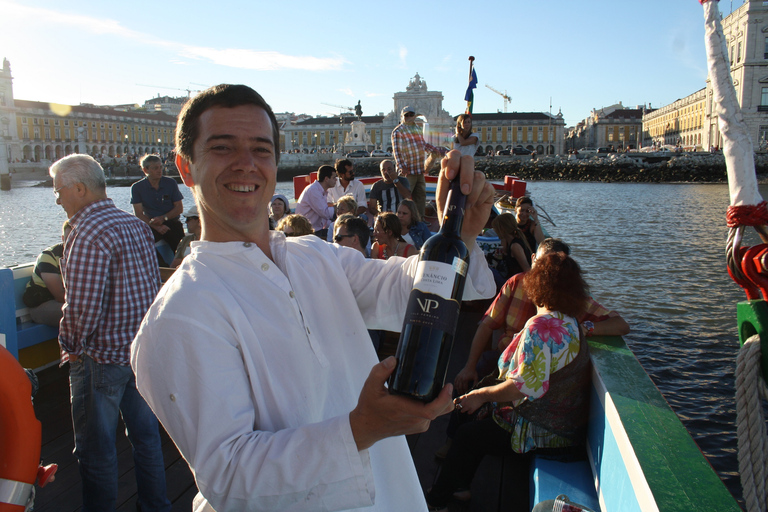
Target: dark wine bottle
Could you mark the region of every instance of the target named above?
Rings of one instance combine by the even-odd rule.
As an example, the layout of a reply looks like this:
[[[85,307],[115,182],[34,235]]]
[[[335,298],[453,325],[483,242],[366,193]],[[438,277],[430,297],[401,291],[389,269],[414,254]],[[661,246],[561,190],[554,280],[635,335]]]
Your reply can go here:
[[[433,401],[442,389],[453,344],[469,260],[468,249],[460,237],[463,222],[466,197],[461,191],[458,176],[451,184],[444,213],[444,218],[440,231],[425,242],[421,249],[418,266],[409,300],[396,354],[397,366],[388,383],[390,393],[407,396],[425,402]]]

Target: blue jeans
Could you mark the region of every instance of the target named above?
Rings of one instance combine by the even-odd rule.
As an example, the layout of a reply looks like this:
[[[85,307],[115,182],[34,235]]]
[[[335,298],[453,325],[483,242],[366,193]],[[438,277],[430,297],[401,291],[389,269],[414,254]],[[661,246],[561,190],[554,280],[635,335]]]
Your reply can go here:
[[[78,460],[82,482],[83,500],[82,512],[115,511],[118,488],[118,470],[116,444],[118,416],[122,416],[133,451],[138,492],[138,502],[143,512],[170,510],[170,503],[167,499],[163,457],[157,419],[136,388],[135,377],[130,366],[97,363],[88,356],[83,355],[78,360],[70,362],[70,385],[72,414],[75,439],[75,454]]]

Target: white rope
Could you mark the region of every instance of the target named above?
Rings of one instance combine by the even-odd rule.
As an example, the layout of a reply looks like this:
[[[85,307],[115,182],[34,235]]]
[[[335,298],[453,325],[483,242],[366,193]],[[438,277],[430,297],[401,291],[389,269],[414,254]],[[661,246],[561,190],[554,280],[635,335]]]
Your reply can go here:
[[[739,467],[744,497],[748,512],[765,512],[768,486],[768,433],[764,416],[762,399],[768,399],[768,390],[761,374],[761,345],[759,335],[754,335],[746,341],[740,350],[737,358],[736,381],[738,452]]]

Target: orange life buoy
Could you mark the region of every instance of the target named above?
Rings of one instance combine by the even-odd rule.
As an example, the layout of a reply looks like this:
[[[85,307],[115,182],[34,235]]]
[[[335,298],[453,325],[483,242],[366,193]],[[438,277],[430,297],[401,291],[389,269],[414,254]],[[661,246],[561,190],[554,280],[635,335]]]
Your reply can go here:
[[[34,483],[37,477],[41,448],[41,425],[35,416],[31,398],[31,384],[24,370],[8,350],[0,345],[0,512],[23,512],[28,499],[32,496]]]

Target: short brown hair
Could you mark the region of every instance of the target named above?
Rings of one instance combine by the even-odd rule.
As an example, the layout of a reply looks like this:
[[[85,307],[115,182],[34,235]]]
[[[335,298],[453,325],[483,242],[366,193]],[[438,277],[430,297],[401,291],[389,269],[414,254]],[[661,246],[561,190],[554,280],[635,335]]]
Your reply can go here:
[[[265,110],[269,117],[271,123],[275,157],[276,163],[279,163],[280,150],[279,133],[279,126],[272,110],[263,97],[250,87],[243,85],[220,84],[201,92],[186,103],[178,117],[175,139],[177,154],[189,162],[193,162],[193,149],[194,143],[199,133],[198,121],[203,113],[213,107],[232,108],[244,105],[254,105]]]

